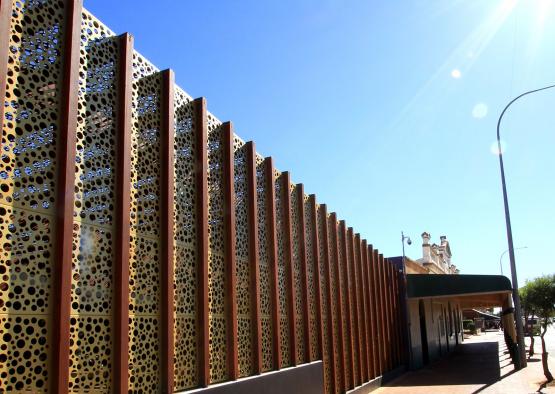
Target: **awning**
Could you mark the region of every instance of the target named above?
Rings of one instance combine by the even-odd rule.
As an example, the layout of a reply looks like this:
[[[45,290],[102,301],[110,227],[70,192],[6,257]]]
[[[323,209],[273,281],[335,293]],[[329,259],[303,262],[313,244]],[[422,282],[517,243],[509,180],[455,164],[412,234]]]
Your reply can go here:
[[[501,306],[508,295],[512,292],[511,283],[507,277],[499,275],[446,275],[424,274],[407,274],[407,298],[450,298],[459,302],[465,307],[474,307]]]

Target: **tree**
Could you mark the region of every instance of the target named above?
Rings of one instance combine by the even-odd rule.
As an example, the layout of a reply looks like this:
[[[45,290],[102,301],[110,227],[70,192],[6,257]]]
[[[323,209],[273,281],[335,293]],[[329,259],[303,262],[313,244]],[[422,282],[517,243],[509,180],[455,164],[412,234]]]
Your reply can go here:
[[[532,282],[526,281],[525,286],[519,289],[519,293],[521,300],[521,305],[523,309],[524,319],[525,324],[524,328],[526,333],[528,334],[530,338],[529,357],[532,357],[534,354],[534,331],[532,325],[529,324],[529,318],[535,314],[534,307],[531,303],[529,297],[530,293],[530,289],[532,285]]]
[[[533,280],[525,285],[529,286],[525,292],[529,304],[534,310],[540,322],[540,327],[541,331],[540,335],[542,346],[542,363],[544,374],[547,379],[547,383],[553,381],[553,376],[549,370],[548,365],[548,354],[546,348],[544,337],[548,327],[552,323],[552,319],[555,315],[555,275],[546,275]]]

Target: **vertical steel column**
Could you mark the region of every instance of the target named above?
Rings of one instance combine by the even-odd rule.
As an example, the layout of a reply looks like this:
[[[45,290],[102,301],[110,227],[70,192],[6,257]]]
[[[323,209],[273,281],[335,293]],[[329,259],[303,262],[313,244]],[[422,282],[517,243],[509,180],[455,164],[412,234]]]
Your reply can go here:
[[[401,355],[402,351],[402,337],[400,329],[403,320],[400,311],[400,298],[398,290],[398,286],[399,276],[398,270],[396,266],[392,266],[391,269],[392,270],[393,286],[392,290],[393,294],[394,316],[395,324],[395,328],[396,358],[397,366],[403,363]]]
[[[197,245],[197,290],[198,294],[197,301],[197,310],[196,329],[198,344],[197,355],[198,353],[199,385],[205,388],[210,382],[209,345],[209,315],[208,292],[208,181],[207,132],[207,107],[205,98],[198,98],[194,100],[195,130],[195,143],[196,147],[195,156],[196,215]]]
[[[334,312],[333,308],[332,287],[333,267],[330,258],[329,230],[327,212],[327,207],[324,203],[320,205],[321,210],[323,229],[322,238],[324,254],[324,266],[326,285],[326,308],[328,312],[327,321],[327,326],[324,330],[328,336],[329,352],[329,357],[331,380],[331,385],[335,393],[341,387],[340,382],[336,381],[337,360],[335,358],[335,354],[334,350],[336,346],[333,327],[333,318]]]
[[[392,266],[388,258],[384,259],[387,270],[387,282],[389,313],[390,328],[391,354],[391,369],[395,368],[396,364],[396,347],[395,324],[394,314],[393,297],[393,289]]]
[[[161,202],[160,206],[161,222],[162,310],[162,392],[168,394],[173,393],[174,379],[174,220],[174,138],[175,132],[174,109],[174,84],[175,78],[172,70],[164,70],[162,74],[162,103],[161,152]]]
[[[358,286],[357,297],[358,309],[359,313],[358,318],[359,352],[360,365],[360,379],[361,383],[368,381],[368,364],[367,341],[366,335],[367,329],[367,319],[365,293],[365,289],[364,276],[362,268],[362,255],[361,257],[362,243],[360,234],[356,234],[354,241],[355,245],[354,249],[355,257],[355,269]]]
[[[74,194],[77,116],[81,19],[82,15],[82,0],[68,0],[63,3],[65,7],[63,58],[63,78],[61,90],[60,120],[58,138],[57,192],[56,207],[56,237],[54,253],[55,269],[53,337],[52,346],[53,355],[52,362],[52,393],[64,393],[68,391],[69,380],[70,322],[71,295],[72,241],[74,203]]]
[[[375,339],[375,343],[377,351],[377,365],[378,367],[376,372],[377,376],[382,375],[385,369],[384,364],[384,354],[383,331],[384,330],[381,300],[381,293],[380,282],[378,249],[371,250],[372,262],[370,266],[374,290],[374,306],[375,310],[376,332],[377,334]]]
[[[367,364],[367,380],[371,380],[375,377],[374,368],[374,351],[373,340],[374,335],[373,322],[374,318],[371,305],[373,296],[371,295],[368,262],[368,248],[367,241],[363,239],[361,247],[361,261],[363,284],[363,291],[365,314],[365,336]]]
[[[352,355],[352,359],[356,361],[353,365],[353,370],[352,379],[355,387],[361,385],[362,369],[361,346],[359,332],[360,325],[359,314],[359,305],[358,298],[359,292],[357,278],[355,256],[355,249],[353,228],[349,226],[346,241],[349,246],[350,244],[350,252],[347,261],[347,272],[349,275],[349,291],[351,299],[351,315],[354,321],[354,325],[351,328]]]
[[[291,215],[290,172],[283,172],[280,180],[282,183],[283,210],[284,236],[284,252],[287,281],[288,307],[288,312],[290,347],[290,353],[292,365],[296,366],[299,362],[297,354],[297,341],[295,329],[296,322],[295,277],[295,273],[293,265]]]
[[[380,276],[380,280],[382,312],[382,316],[384,324],[383,339],[385,345],[384,348],[384,359],[385,371],[389,371],[391,368],[391,360],[390,356],[391,350],[390,333],[388,309],[389,308],[387,296],[387,287],[385,267],[384,259],[383,254],[380,253],[378,259],[379,257]]]
[[[341,288],[341,283],[339,253],[340,244],[339,243],[338,230],[339,232],[336,213],[335,212],[330,214],[331,228],[333,236],[333,248],[334,270],[335,285],[337,293],[336,319],[338,328],[338,336],[339,344],[337,344],[339,356],[339,370],[340,382],[338,382],[340,390],[347,391],[347,387],[346,370],[344,352],[344,335],[342,323],[345,314],[343,310],[343,306]]]
[[[340,220],[340,231],[342,235],[342,240],[341,244],[343,260],[340,263],[340,274],[342,278],[344,293],[345,291],[345,303],[346,309],[344,317],[346,321],[347,329],[346,336],[349,353],[348,351],[346,370],[349,369],[350,381],[346,383],[346,389],[351,389],[355,387],[354,370],[354,346],[353,342],[351,318],[352,314],[351,295],[351,287],[348,262],[349,260],[347,244],[347,230],[345,220]]]
[[[276,200],[275,191],[274,168],[272,157],[268,157],[264,161],[266,181],[267,201],[268,234],[269,242],[269,265],[271,269],[271,275],[272,279],[271,288],[272,312],[273,340],[273,354],[274,358],[273,362],[276,370],[281,369],[280,336],[280,316],[278,266],[277,239],[276,218]]]
[[[129,296],[130,220],[131,200],[130,190],[131,184],[131,144],[132,122],[132,77],[133,37],[127,33],[119,35],[118,82],[117,134],[116,192],[115,221],[116,230],[114,234],[115,254],[115,273],[114,282],[115,286],[114,325],[114,392],[124,393],[128,392],[129,326]]]
[[[12,0],[0,0],[0,99],[4,102],[6,93],[9,52],[9,45],[11,33]],[[0,133],[3,129],[4,115],[4,107],[3,103],[0,107]],[[1,140],[0,145],[1,147]]]
[[[318,358],[323,359],[324,350],[323,349],[323,338],[322,307],[321,285],[320,270],[320,263],[319,247],[320,241],[318,233],[318,225],[317,218],[318,212],[316,202],[316,198],[314,194],[309,196],[309,208],[311,212],[312,221],[309,225],[312,233],[312,247],[314,276],[313,280],[315,288],[316,316],[316,320],[318,348]]]
[[[226,291],[225,303],[226,315],[227,337],[226,341],[227,347],[227,351],[228,371],[230,380],[236,380],[239,374],[238,361],[237,327],[236,276],[236,252],[235,241],[236,237],[235,222],[235,202],[234,179],[234,161],[233,128],[231,122],[226,122],[222,124],[223,140],[223,189],[224,199],[224,249],[226,273],[225,283]]]
[[[261,320],[260,297],[260,279],[259,256],[258,223],[257,188],[256,161],[256,151],[254,142],[247,142],[246,146],[247,184],[247,195],[248,203],[247,207],[249,247],[249,265],[251,304],[250,306],[253,313],[252,320],[252,336],[254,374],[261,374],[263,363],[262,348],[262,333]]]
[[[309,362],[313,361],[311,357],[310,313],[309,294],[309,284],[306,253],[306,237],[305,232],[306,228],[304,202],[304,187],[302,183],[296,185],[299,221],[300,232],[299,237],[299,254],[301,270],[302,301],[304,332],[305,358],[302,362]]]

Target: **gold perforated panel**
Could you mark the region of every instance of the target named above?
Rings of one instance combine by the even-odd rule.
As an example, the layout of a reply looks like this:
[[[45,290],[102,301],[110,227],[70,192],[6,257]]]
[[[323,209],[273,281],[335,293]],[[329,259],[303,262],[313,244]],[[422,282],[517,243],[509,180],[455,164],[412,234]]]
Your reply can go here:
[[[288,306],[289,298],[287,292],[287,279],[285,257],[285,224],[283,218],[285,213],[285,209],[283,201],[282,181],[280,172],[275,171],[274,175],[275,181],[275,197],[277,244],[278,252],[278,281],[279,301],[280,323],[280,349],[282,361],[281,367],[291,366],[289,338],[289,325]]]
[[[357,354],[356,336],[358,335],[356,328],[355,311],[355,299],[356,293],[354,292],[355,288],[354,284],[352,280],[354,263],[352,258],[353,254],[353,244],[350,237],[346,236],[347,254],[347,266],[345,266],[345,286],[350,298],[350,313],[349,317],[351,330],[348,335],[349,341],[350,345],[349,349],[353,356],[354,361],[353,366],[354,370],[350,371],[354,376],[355,383],[359,378],[359,361]]]
[[[304,204],[305,222],[305,232],[306,250],[308,285],[309,317],[309,321],[311,344],[310,353],[311,359],[315,360],[321,358],[318,347],[318,337],[317,316],[316,312],[317,304],[315,273],[319,268],[315,266],[316,260],[313,249],[315,240],[313,232],[313,217],[311,199],[305,194],[303,204]]]
[[[223,381],[228,379],[226,346],[227,342],[226,332],[225,299],[226,273],[224,255],[223,169],[222,129],[219,121],[209,113],[208,118],[208,210],[209,236],[209,324],[210,360],[210,379],[212,383]]]
[[[76,164],[72,268],[72,303],[70,325],[70,391],[79,392],[91,390],[109,393],[111,388],[112,352],[112,304],[114,247],[113,243],[115,190],[117,79],[118,45],[113,33],[84,10],[82,17],[80,49],[78,104],[78,123],[76,145]]]
[[[338,250],[339,266],[338,288],[341,293],[341,308],[343,313],[341,322],[343,335],[343,354],[340,356],[343,357],[345,369],[345,378],[348,386],[350,385],[351,377],[351,367],[350,358],[351,350],[349,342],[349,335],[347,321],[351,317],[346,315],[348,310],[347,307],[347,284],[345,280],[346,278],[346,266],[344,262],[344,251],[343,247],[345,239],[344,232],[338,222],[337,229]]]
[[[45,391],[49,383],[50,326],[51,322],[54,231],[54,213],[56,190],[56,174],[59,113],[63,61],[61,51],[64,41],[63,10],[58,3],[41,1],[13,1],[9,37],[3,37],[9,45],[5,95],[1,101],[5,111],[2,132],[0,170],[0,300],[0,392],[32,391],[37,393]]]
[[[195,197],[194,154],[197,148],[195,144],[195,120],[193,114],[193,107],[190,97],[180,89],[176,88],[175,95],[175,127],[174,150],[175,154],[174,171],[174,197],[175,201],[174,218],[174,238],[175,242],[174,263],[174,287],[175,291],[174,308],[175,317],[174,324],[174,340],[175,344],[174,361],[175,389],[180,390],[195,386],[198,382],[197,365],[196,301],[197,297],[196,283],[197,279],[196,252],[196,202]]]
[[[304,326],[303,319],[304,315],[303,302],[303,285],[301,272],[301,253],[300,246],[302,231],[300,224],[298,193],[295,185],[291,184],[289,188],[291,203],[291,217],[292,239],[291,237],[292,247],[293,280],[295,295],[295,334],[297,342],[296,350],[298,362],[302,362],[305,358]]]
[[[160,196],[160,129],[161,125],[160,108],[161,77],[157,70],[138,54],[134,52],[133,62],[132,112],[134,118],[131,141],[131,229],[129,290],[130,294],[129,367],[129,391],[134,393],[145,392],[158,392],[160,388],[160,279],[160,240],[159,236],[160,212],[159,200]]]
[[[325,248],[324,225],[327,219],[321,206],[317,206],[317,224],[319,241],[319,258],[321,263],[320,266],[320,283],[321,295],[322,325],[324,329],[323,342],[323,352],[322,356],[324,371],[324,379],[325,391],[329,394],[333,393],[332,382],[332,374],[330,362],[331,362],[330,356],[333,351],[329,337],[332,333],[328,332],[328,322],[331,317],[327,302],[326,302],[328,295],[327,284],[328,286],[327,272],[325,262],[325,255],[327,251]]]
[[[267,208],[268,207],[266,181],[266,173],[263,156],[257,155],[256,160],[257,203],[258,223],[259,258],[260,300],[260,308],[262,328],[262,343],[263,371],[268,371],[273,369],[273,344],[272,337],[274,328],[272,324],[271,314],[272,312],[272,304],[270,296],[271,292],[271,271],[269,265],[269,238]]]
[[[239,376],[250,376],[253,372],[253,344],[252,329],[253,311],[251,311],[250,276],[248,220],[247,177],[246,159],[247,159],[245,144],[236,136],[234,136],[234,180],[235,202],[235,222],[236,237],[235,241],[236,255],[236,289],[237,305],[238,327],[238,354]]]
[[[339,325],[343,323],[338,318],[339,306],[339,278],[335,267],[337,255],[339,255],[336,245],[337,235],[338,232],[335,230],[338,226],[337,222],[332,220],[332,217],[329,213],[327,217],[328,225],[328,244],[330,260],[330,272],[332,303],[330,312],[332,320],[334,342],[336,346],[333,348],[334,360],[336,361],[335,376],[335,380],[338,384],[343,381],[342,371],[340,367],[340,360],[343,356],[343,354],[339,353],[339,345],[340,341],[339,332]]]

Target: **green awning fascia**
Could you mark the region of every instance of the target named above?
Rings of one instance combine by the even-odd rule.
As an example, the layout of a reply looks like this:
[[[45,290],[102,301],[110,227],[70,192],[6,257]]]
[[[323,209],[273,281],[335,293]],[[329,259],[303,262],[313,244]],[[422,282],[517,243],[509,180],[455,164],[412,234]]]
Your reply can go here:
[[[454,275],[416,274],[407,274],[407,294],[408,298],[418,298],[465,295],[485,293],[510,292],[512,291],[511,283],[507,277],[499,275]]]

